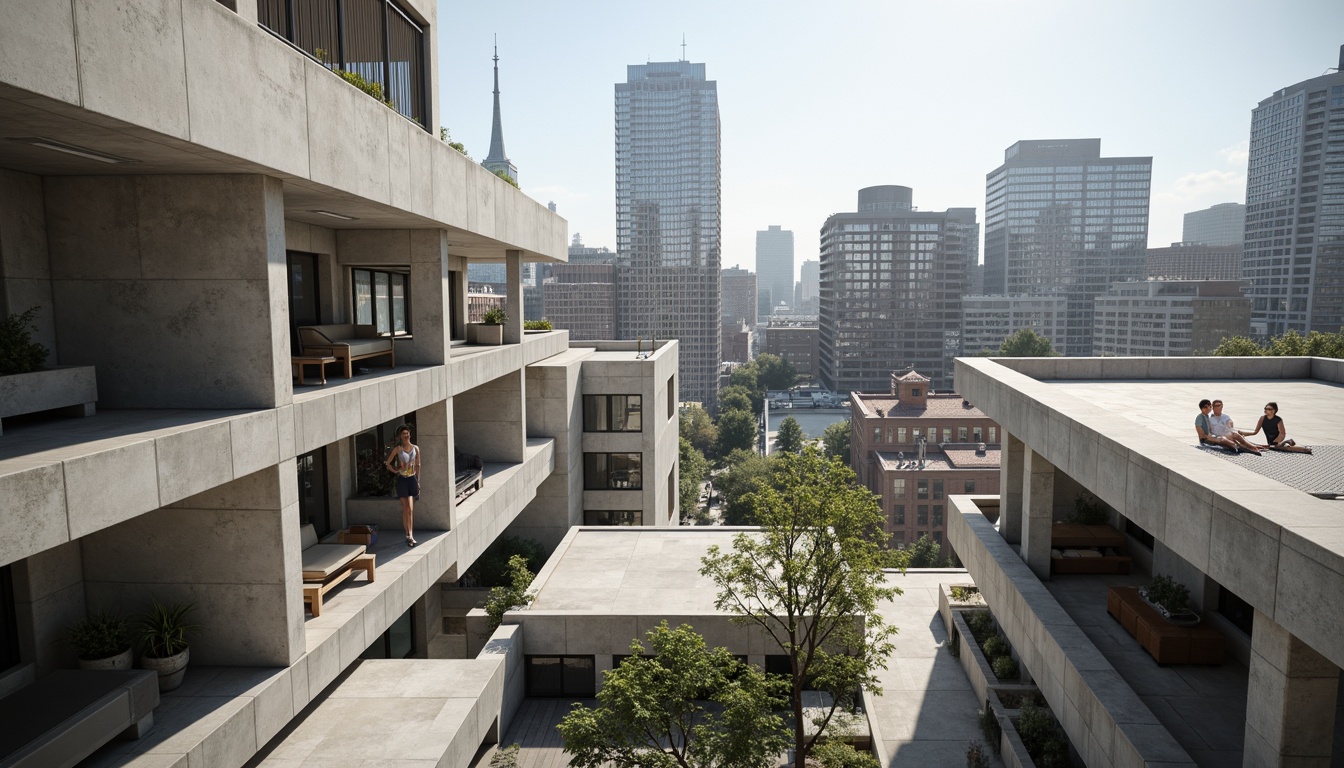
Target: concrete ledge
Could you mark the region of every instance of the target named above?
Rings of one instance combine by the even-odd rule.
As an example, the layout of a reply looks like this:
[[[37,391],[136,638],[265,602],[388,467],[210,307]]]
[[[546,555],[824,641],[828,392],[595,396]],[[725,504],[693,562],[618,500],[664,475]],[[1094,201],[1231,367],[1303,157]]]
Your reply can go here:
[[[1140,766],[1195,766],[1194,762],[1058,603],[1015,551],[1005,542],[976,506],[976,497],[956,496],[949,498],[948,540],[969,571],[1003,632],[1033,678],[1073,744],[1088,765],[1133,768]]]
[[[92,415],[97,396],[95,366],[67,366],[50,368],[29,373],[0,376],[0,418],[33,413],[71,406],[85,406],[84,415]]]

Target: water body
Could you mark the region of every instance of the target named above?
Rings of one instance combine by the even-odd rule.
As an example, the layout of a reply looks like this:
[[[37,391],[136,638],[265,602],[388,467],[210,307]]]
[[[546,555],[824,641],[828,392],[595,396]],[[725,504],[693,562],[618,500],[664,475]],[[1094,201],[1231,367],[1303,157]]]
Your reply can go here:
[[[798,421],[805,435],[810,439],[820,438],[827,427],[834,423],[844,421],[849,418],[850,412],[848,408],[840,409],[779,409],[771,408],[769,416],[769,429],[772,433],[778,430],[780,422],[791,416]]]

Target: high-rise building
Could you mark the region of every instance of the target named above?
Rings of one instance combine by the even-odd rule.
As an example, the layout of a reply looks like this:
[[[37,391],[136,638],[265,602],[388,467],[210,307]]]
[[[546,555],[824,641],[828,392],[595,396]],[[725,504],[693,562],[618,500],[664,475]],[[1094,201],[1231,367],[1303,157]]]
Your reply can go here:
[[[615,262],[616,254],[606,247],[590,247],[583,244],[580,233],[575,233],[572,237],[572,242],[568,249],[568,259],[570,264],[611,264]]]
[[[1142,279],[1147,239],[1152,157],[1100,157],[1101,139],[1070,140],[1022,140],[1006,149],[1004,164],[987,175],[984,276],[984,293],[994,295],[1048,295],[1064,297],[1068,303],[1063,354],[1074,356],[1090,355],[1093,300],[1113,282]]]
[[[743,320],[753,329],[757,324],[757,275],[747,270],[736,267],[721,270],[722,292],[722,318],[725,323],[735,323]]]
[[[542,287],[544,315],[556,329],[569,330],[571,341],[590,340],[609,340],[615,338],[616,291],[614,264],[556,264],[552,270],[551,276]]]
[[[820,249],[819,365],[822,384],[833,390],[879,392],[888,390],[891,370],[916,368],[930,377],[938,389],[952,389],[952,360],[960,352],[961,297],[965,289],[968,266],[977,261],[979,232],[974,208],[953,208],[943,212],[913,210],[911,188],[893,185],[865,188],[858,192],[858,212],[832,214],[822,227]]]
[[[628,65],[626,82],[615,84],[616,142],[616,181],[618,338],[679,338],[681,401],[716,402],[721,351],[721,301],[720,268],[721,202],[720,127],[716,82],[706,79],[705,64],[682,61]]]
[[[503,173],[516,182],[518,181],[518,173],[516,167],[505,154],[502,126],[500,101],[498,56],[496,47],[493,59],[494,65],[493,118],[490,148],[487,156],[482,162],[483,166],[495,173]]]
[[[1338,71],[1282,88],[1253,109],[1249,147],[1243,269],[1253,304],[1252,331],[1259,335],[1277,335],[1289,330],[1339,331],[1344,323],[1344,204],[1344,109],[1344,71]],[[1339,59],[1344,66],[1344,45]]]
[[[1147,248],[1145,278],[1196,280],[1241,280],[1241,272],[1243,251],[1240,241],[1233,245],[1217,246],[1188,242],[1178,242],[1166,248]]]
[[[1004,296],[964,295],[962,301],[961,355],[975,355],[985,351],[998,351],[1005,339],[1019,330],[1028,329],[1049,340],[1056,351],[1063,349],[1067,302],[1063,297],[1041,296]]]
[[[1210,354],[1227,337],[1248,335],[1250,324],[1250,302],[1242,293],[1240,280],[1148,280],[1139,282],[1116,283],[1095,300],[1094,351],[1097,356],[1183,356]]]
[[[756,263],[758,279],[758,290],[763,297],[767,296],[771,312],[782,303],[790,306],[794,305],[794,232],[782,229],[780,225],[768,225],[767,230],[756,232]]]
[[[1241,246],[1243,242],[1246,206],[1240,203],[1221,203],[1202,210],[1184,213],[1182,241],[1210,246]]]
[[[819,294],[820,262],[816,260],[804,260],[800,266],[800,279],[798,285],[796,309],[801,312],[815,314],[817,310],[817,302]]]

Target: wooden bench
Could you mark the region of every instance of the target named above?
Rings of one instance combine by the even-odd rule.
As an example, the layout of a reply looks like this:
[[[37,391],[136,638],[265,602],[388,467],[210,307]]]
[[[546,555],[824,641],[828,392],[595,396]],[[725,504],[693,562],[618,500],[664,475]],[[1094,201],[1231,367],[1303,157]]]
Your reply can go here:
[[[160,702],[157,672],[142,670],[113,671],[59,670],[0,699],[0,768],[48,768],[52,766],[73,766],[119,735],[138,739],[153,725],[153,711]]]
[[[1120,553],[1125,552],[1125,535],[1109,525],[1087,525],[1071,523],[1059,523],[1052,526],[1051,547],[1056,550],[1077,549],[1113,549]],[[1133,561],[1128,555],[1116,554],[1091,557],[1078,557],[1052,556],[1051,563],[1052,574],[1129,574]]]
[[[1151,655],[1158,664],[1197,664],[1220,665],[1224,662],[1224,637],[1217,629],[1204,626],[1185,627],[1170,623],[1140,595],[1137,587],[1110,587],[1107,596],[1107,610],[1139,643],[1142,648]]]

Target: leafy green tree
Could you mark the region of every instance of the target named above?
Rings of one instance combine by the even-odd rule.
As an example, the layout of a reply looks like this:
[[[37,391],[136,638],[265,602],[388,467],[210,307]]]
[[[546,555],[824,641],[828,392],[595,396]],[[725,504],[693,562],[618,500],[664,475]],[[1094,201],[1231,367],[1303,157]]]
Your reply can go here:
[[[1212,352],[1212,356],[1261,356],[1266,354],[1265,348],[1251,338],[1243,336],[1224,337],[1218,347]]]
[[[757,390],[759,386],[758,377],[758,369],[754,362],[749,362],[735,367],[730,374],[729,383],[730,386],[739,386],[749,391],[753,392]]]
[[[727,469],[716,477],[715,484],[723,503],[723,522],[727,525],[756,525],[751,503],[748,497],[766,484],[770,478],[770,460],[753,451],[739,450],[729,455],[726,460]]]
[[[687,438],[697,450],[706,455],[710,455],[714,450],[718,437],[718,430],[713,420],[705,410],[697,404],[686,407],[679,417],[679,432],[681,436]]]
[[[798,382],[798,372],[790,362],[778,356],[768,353],[763,353],[752,361],[757,371],[757,382],[762,390],[780,391],[789,389]]]
[[[824,430],[822,438],[825,454],[829,457],[838,458],[847,465],[850,463],[851,419],[845,419],[844,421],[831,424]]]
[[[1309,356],[1339,358],[1344,358],[1344,332],[1328,332],[1312,331],[1304,336],[1295,330],[1290,330],[1280,336],[1270,339],[1268,343],[1262,344],[1248,337],[1240,336],[1224,338],[1220,344],[1211,354],[1215,356]]]
[[[943,555],[941,546],[927,534],[914,541],[907,550],[908,555],[907,568],[937,568],[946,566],[947,560]]]
[[[734,409],[720,415],[718,429],[717,455],[726,456],[735,450],[753,450],[757,443],[757,419],[750,411]]]
[[[998,352],[998,356],[1005,357],[1042,357],[1059,356],[1049,339],[1040,335],[1030,328],[1019,330],[1005,339],[1002,343]]]
[[[527,568],[534,573],[539,571],[544,564],[548,554],[538,541],[527,538],[512,536],[504,536],[492,543],[462,577],[462,586],[477,587],[495,587],[506,586],[511,583],[511,574],[508,563],[515,554],[525,557]]]
[[[781,422],[777,431],[776,447],[779,452],[792,453],[797,453],[802,450],[805,435],[798,421],[790,415]]]
[[[876,608],[900,592],[886,585],[882,571],[883,519],[875,496],[856,485],[854,472],[836,459],[827,459],[813,448],[798,454],[781,454],[773,459],[771,482],[751,496],[760,531],[737,535],[728,553],[712,546],[702,561],[701,574],[713,580],[718,589],[716,608],[733,614],[736,622],[760,627],[792,661],[789,678],[796,764],[802,766],[839,711],[851,708],[860,687],[879,692],[877,673],[893,649],[894,628],[885,624]],[[803,711],[803,689],[808,684],[831,695],[832,704],[813,720],[816,732],[810,737]]]
[[[498,586],[491,589],[485,602],[484,608],[489,616],[489,623],[491,631],[498,628],[502,621],[503,616],[508,610],[527,605],[536,595],[528,590],[535,574],[528,569],[527,561],[522,555],[514,555],[508,560],[509,583],[503,586]]]
[[[719,409],[720,415],[732,410],[741,410],[754,412],[751,391],[739,385],[731,385],[720,390],[719,395]]]
[[[576,704],[558,726],[572,765],[581,768],[674,768],[770,768],[788,745],[784,721],[774,710],[784,704],[780,682],[749,665],[739,662],[723,647],[708,649],[703,638],[688,625],[669,630],[666,620],[645,635],[651,653],[637,640],[631,644],[631,656],[605,674],[596,709]]]
[[[693,517],[698,505],[701,486],[708,471],[708,463],[703,454],[694,447],[686,437],[680,437],[679,468],[679,500],[682,517]]]

